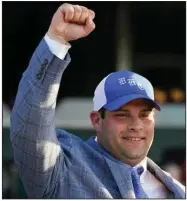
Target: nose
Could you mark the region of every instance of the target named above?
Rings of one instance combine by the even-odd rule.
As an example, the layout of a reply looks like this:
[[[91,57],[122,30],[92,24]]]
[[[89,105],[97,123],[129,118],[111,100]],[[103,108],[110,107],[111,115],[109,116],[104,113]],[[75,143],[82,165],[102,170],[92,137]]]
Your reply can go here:
[[[138,117],[133,117],[129,123],[128,125],[128,129],[132,131],[142,131],[143,129],[143,125],[141,121]]]

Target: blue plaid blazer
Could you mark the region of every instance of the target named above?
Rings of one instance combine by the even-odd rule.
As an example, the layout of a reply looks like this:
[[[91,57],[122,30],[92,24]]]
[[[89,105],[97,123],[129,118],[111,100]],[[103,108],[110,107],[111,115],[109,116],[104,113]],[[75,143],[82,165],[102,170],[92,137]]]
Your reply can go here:
[[[63,61],[51,53],[44,39],[42,40],[33,54],[27,69],[24,73],[20,82],[16,99],[11,117],[11,134],[10,134],[14,155],[15,163],[18,169],[20,177],[23,183],[29,198],[82,198],[98,198],[102,199],[113,198],[135,198],[133,187],[129,170],[129,166],[122,163],[114,158],[95,142],[93,136],[86,142],[75,136],[63,130],[55,130],[55,125],[54,121],[56,100],[61,79],[63,73],[70,61],[70,57],[68,53]],[[185,198],[185,192],[172,177],[166,174],[150,159],[148,159],[148,169],[161,181],[166,185],[173,198]]]

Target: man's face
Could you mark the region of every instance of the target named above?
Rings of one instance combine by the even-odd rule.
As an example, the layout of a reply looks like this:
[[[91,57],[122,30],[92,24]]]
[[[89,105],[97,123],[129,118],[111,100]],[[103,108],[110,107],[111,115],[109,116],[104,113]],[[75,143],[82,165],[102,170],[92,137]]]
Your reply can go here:
[[[120,110],[109,112],[111,111],[105,111],[105,118],[103,119],[99,116],[97,127],[97,135],[98,143],[106,149],[113,156],[119,160],[123,162],[132,166],[136,165],[138,163],[146,157],[149,150],[153,141],[154,133],[154,113],[152,105],[148,101],[141,99],[130,102],[124,106],[119,109]]]

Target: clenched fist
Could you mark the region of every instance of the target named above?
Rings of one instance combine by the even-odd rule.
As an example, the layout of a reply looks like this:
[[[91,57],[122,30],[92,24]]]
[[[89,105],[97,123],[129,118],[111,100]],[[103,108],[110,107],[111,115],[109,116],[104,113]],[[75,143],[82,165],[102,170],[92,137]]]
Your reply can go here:
[[[65,3],[60,6],[57,10],[52,19],[49,29],[47,33],[49,37],[62,43],[64,43],[84,37],[88,35],[95,29],[95,25],[93,21],[95,14],[93,11],[87,8],[82,6]]]

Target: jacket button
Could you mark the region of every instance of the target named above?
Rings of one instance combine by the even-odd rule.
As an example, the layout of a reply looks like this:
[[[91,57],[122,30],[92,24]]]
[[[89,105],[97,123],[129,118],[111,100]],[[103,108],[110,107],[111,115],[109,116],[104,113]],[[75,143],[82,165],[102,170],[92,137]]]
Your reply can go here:
[[[48,59],[44,59],[44,65],[47,65],[48,63]]]
[[[43,72],[46,67],[47,66],[43,64],[42,63],[41,68],[42,74]]]
[[[36,73],[36,77],[39,81],[41,79],[42,75],[42,73],[38,73],[37,75]]]

